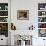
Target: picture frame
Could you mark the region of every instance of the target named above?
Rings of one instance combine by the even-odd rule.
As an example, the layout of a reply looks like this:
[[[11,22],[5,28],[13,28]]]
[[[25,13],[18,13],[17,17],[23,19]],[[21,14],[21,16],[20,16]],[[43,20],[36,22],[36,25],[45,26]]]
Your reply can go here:
[[[29,20],[29,10],[17,10],[17,20]]]

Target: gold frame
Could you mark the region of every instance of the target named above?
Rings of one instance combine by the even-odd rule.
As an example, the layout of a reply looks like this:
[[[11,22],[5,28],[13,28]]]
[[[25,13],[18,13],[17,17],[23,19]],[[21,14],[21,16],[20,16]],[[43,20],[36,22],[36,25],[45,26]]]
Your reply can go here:
[[[29,20],[29,10],[17,10],[17,20]]]

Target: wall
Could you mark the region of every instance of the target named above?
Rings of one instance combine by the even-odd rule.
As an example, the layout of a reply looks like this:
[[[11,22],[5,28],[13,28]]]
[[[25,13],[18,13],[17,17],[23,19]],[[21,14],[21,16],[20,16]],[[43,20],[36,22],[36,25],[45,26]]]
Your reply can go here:
[[[30,26],[33,24],[36,28],[34,29],[37,29],[37,23],[38,23],[37,19],[38,19],[37,17],[38,13],[37,15],[38,11],[37,13],[38,9],[38,1],[40,3],[41,2],[45,2],[46,0],[45,1],[43,0],[44,1],[40,0],[39,1],[37,0],[22,0],[24,1],[20,0],[11,0],[11,22],[15,24],[13,25],[16,25],[16,29],[19,30],[28,30],[29,29],[29,25]],[[29,20],[17,20],[17,10],[25,10],[23,9],[28,10],[29,10]]]
[[[15,31],[15,34],[16,32],[18,33],[19,32],[21,33],[19,30],[24,31],[26,32],[28,30],[29,26],[31,26],[33,24],[35,26],[35,30],[34,31],[35,33],[33,33],[33,38],[32,38],[32,41],[33,43],[32,44],[33,44],[33,46],[44,46],[44,43],[43,43],[43,38],[38,38],[38,30],[37,30],[37,27],[38,27],[38,18],[37,18],[38,17],[38,3],[45,3],[46,2],[46,0],[11,0],[11,22],[14,23],[15,26],[15,25],[17,30]],[[29,20],[17,20],[17,10],[24,10],[24,9],[29,10]],[[18,31],[18,32],[17,31]],[[24,33],[24,32],[23,33]],[[36,36],[37,36],[37,37]],[[38,44],[39,43],[39,44]],[[42,44],[42,45],[41,45]]]
[[[33,24],[36,26],[34,23],[36,22],[37,23],[36,20],[37,22],[37,15],[36,17],[37,13],[36,14],[37,10],[37,2],[28,0],[27,1],[25,0],[21,1],[23,0],[18,0],[20,1],[16,0],[15,1],[13,0],[11,2],[11,17],[12,15],[11,19],[12,21],[10,22],[14,22],[15,26],[16,24],[16,29],[19,30],[28,30],[29,29],[29,25],[30,26]],[[29,10],[29,20],[17,20],[17,10],[25,10],[23,9],[28,10]],[[15,3],[14,4],[14,2],[15,2]],[[28,2],[29,2],[29,3],[28,4]],[[33,4],[35,5],[32,5]],[[35,20],[35,18],[36,18],[36,19]],[[34,22],[34,21],[35,21],[35,22]]]

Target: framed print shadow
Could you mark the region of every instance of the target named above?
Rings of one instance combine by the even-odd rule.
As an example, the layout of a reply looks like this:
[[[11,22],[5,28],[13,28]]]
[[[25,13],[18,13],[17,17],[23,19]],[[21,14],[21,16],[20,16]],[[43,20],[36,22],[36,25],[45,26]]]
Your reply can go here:
[[[17,10],[17,20],[29,20],[29,10]]]

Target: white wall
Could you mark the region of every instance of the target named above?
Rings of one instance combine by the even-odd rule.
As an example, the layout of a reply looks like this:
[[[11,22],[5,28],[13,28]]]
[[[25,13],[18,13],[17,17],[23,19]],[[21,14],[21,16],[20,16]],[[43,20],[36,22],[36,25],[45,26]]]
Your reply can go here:
[[[45,3],[46,2],[46,0],[11,0],[11,22],[14,23],[15,26],[15,25],[17,30],[15,30],[21,33],[20,31],[18,31],[18,30],[22,30],[25,31],[28,30],[29,26],[31,26],[33,24],[35,26],[35,30],[34,30],[35,34],[33,33],[34,38],[33,38],[33,46],[41,46],[41,45],[40,45],[41,43],[43,44],[43,40],[41,40],[42,38],[38,38],[38,30],[37,30],[37,27],[38,27],[38,18],[37,17],[38,17],[38,3]],[[25,9],[25,10],[29,10],[29,20],[17,20],[17,10],[24,10]],[[37,36],[37,37],[36,37]],[[38,44],[39,43],[39,44]],[[43,45],[42,46],[43,46]]]
[[[24,1],[20,0],[12,0],[11,3],[11,17],[12,15],[11,19],[12,21],[10,22],[14,22],[14,23],[16,26],[17,30],[28,30],[29,29],[29,25],[30,27],[33,23],[35,26],[34,22],[35,23],[34,21],[36,20],[37,21],[37,15],[36,17],[37,13],[36,14],[37,10],[37,2],[29,0],[22,0]],[[23,9],[28,10],[29,10],[29,20],[17,20],[17,10],[25,10]],[[36,18],[36,19],[35,20],[35,18]],[[38,22],[36,22],[36,23],[37,23]]]
[[[37,22],[37,17],[38,13],[37,15],[38,11],[37,12],[38,8],[38,2],[45,2],[46,0],[45,1],[43,0],[11,0],[11,22],[15,24],[13,25],[16,25],[16,29],[19,30],[28,30],[29,29],[29,25],[30,26],[33,24],[36,28],[34,29],[37,29],[37,25],[38,21]],[[23,9],[28,10],[29,10],[29,20],[17,20],[17,10],[25,10]]]

